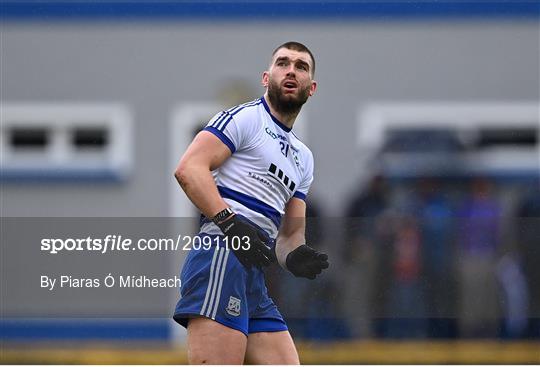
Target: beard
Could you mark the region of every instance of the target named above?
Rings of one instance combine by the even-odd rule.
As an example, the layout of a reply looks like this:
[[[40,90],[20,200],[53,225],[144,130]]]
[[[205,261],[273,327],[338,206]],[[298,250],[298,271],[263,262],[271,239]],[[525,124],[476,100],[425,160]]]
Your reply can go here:
[[[268,85],[268,95],[270,102],[275,109],[281,113],[287,115],[298,114],[302,106],[307,100],[309,97],[310,86],[298,89],[298,94],[296,95],[291,94],[285,95],[282,93],[279,84],[271,79]]]

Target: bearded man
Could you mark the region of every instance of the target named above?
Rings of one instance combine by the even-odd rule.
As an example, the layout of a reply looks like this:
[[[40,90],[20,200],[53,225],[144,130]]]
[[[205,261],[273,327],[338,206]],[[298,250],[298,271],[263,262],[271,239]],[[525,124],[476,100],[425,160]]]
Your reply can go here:
[[[288,42],[274,49],[268,70],[262,73],[262,84],[267,90],[262,98],[219,112],[194,139],[182,157],[174,175],[188,197],[201,212],[200,242],[213,244],[209,247],[193,248],[188,255],[181,273],[181,297],[175,309],[174,319],[188,330],[188,358],[190,364],[299,364],[299,358],[286,324],[266,289],[263,268],[275,262],[296,276],[313,279],[329,266],[327,255],[318,252],[305,244],[305,200],[313,179],[313,157],[311,151],[296,136],[292,130],[295,120],[303,105],[316,91],[318,84],[314,81],[315,61],[310,49],[298,42]]]

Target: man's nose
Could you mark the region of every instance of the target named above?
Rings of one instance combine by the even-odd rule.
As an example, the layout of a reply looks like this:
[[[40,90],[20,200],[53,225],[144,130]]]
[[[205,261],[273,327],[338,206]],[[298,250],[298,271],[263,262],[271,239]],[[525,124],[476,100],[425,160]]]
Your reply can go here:
[[[288,70],[287,71],[287,76],[295,76],[295,71],[294,66],[289,66]]]

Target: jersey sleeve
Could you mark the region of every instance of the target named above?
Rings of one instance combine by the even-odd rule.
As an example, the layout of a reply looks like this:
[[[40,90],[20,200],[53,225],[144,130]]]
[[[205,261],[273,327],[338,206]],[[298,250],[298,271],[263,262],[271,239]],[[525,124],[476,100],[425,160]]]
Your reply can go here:
[[[292,196],[300,199],[305,200],[309,191],[311,185],[313,181],[313,177],[314,165],[312,152],[308,151],[306,155],[305,162],[305,168],[303,177],[301,182],[297,189]]]
[[[213,117],[206,126],[204,130],[212,133],[218,137],[231,151],[233,153],[237,150],[247,147],[254,138],[257,132],[256,131],[255,121],[237,115],[233,117],[228,111],[222,111]]]

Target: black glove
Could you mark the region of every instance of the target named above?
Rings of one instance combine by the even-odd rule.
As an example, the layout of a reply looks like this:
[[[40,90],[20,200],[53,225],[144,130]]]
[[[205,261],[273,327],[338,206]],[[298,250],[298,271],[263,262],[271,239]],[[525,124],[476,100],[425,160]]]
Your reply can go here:
[[[260,267],[267,266],[276,260],[274,253],[271,248],[272,240],[268,234],[263,230],[243,216],[238,214],[235,214],[219,223],[216,223],[224,234],[230,238],[229,247],[241,263],[248,269],[253,266]],[[241,242],[240,247],[232,245],[238,242],[231,239],[238,236]],[[249,238],[249,242],[243,238],[246,236]]]
[[[286,259],[286,267],[291,273],[297,277],[304,277],[310,279],[315,279],[317,275],[321,273],[323,269],[329,268],[328,256],[315,250],[312,248],[304,244],[289,253]]]

